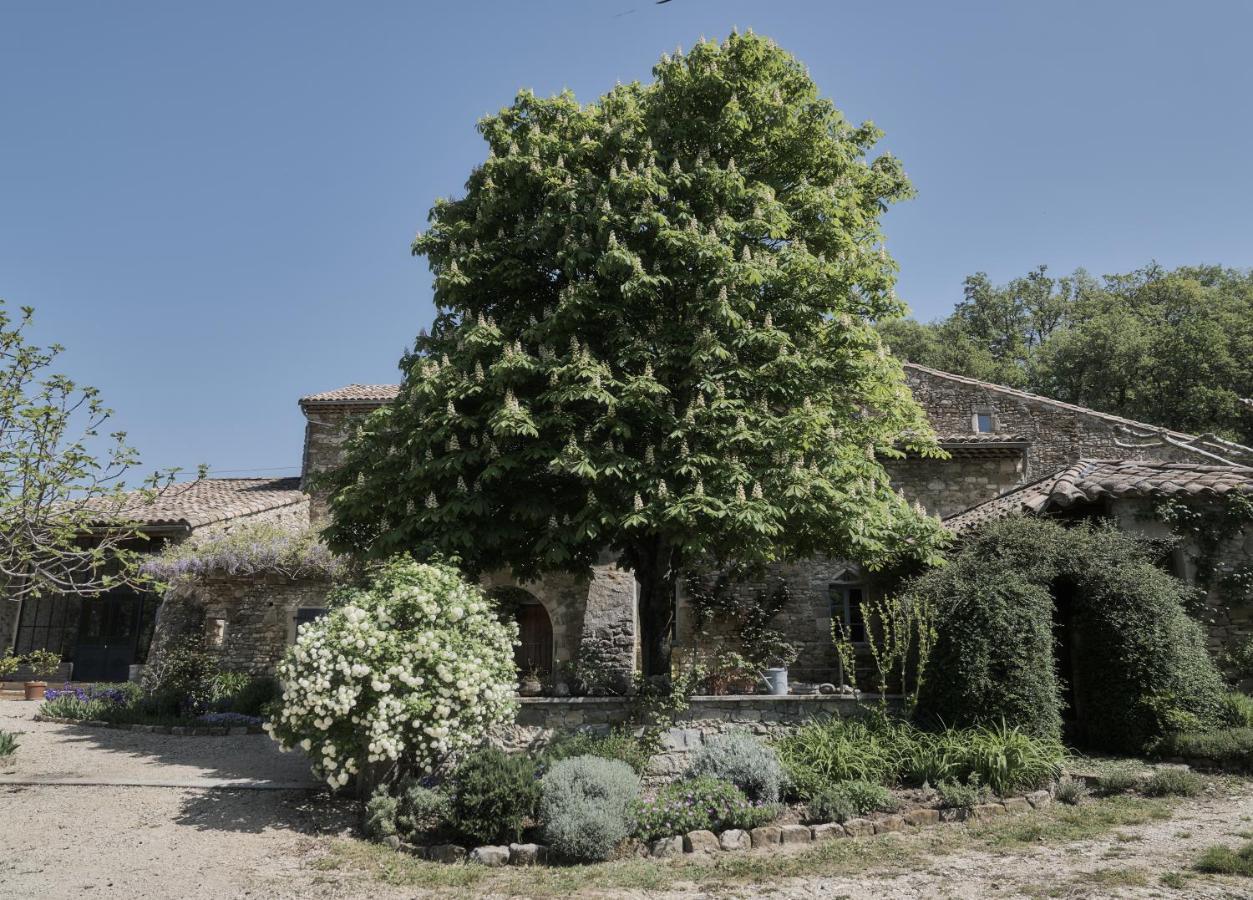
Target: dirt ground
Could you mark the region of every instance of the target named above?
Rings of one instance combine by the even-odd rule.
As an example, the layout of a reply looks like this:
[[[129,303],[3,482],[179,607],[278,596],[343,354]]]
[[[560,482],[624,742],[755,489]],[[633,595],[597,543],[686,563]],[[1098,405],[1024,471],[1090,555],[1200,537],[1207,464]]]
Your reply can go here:
[[[407,898],[425,896],[420,888],[380,885],[362,871],[319,865],[337,845],[351,839],[352,811],[320,791],[132,786],[136,782],[168,785],[226,779],[285,785],[309,782],[303,758],[280,753],[265,736],[194,738],[141,734],[33,722],[35,703],[0,701],[0,729],[20,732],[17,759],[1,769],[0,798],[0,898],[285,898]],[[766,885],[729,886],[707,889],[677,884],[662,892],[600,893],[604,896],[779,898],[785,900],[821,898],[1026,897],[1253,897],[1253,883],[1191,876],[1177,889],[1161,883],[1163,874],[1185,871],[1204,847],[1217,843],[1236,846],[1253,833],[1253,789],[1244,784],[1180,804],[1171,819],[1122,828],[1094,840],[991,851],[966,850],[932,857],[904,873],[891,866],[856,877],[788,878]],[[12,780],[35,781],[47,778],[91,780],[93,784],[12,784]],[[478,886],[446,895],[490,896]]]

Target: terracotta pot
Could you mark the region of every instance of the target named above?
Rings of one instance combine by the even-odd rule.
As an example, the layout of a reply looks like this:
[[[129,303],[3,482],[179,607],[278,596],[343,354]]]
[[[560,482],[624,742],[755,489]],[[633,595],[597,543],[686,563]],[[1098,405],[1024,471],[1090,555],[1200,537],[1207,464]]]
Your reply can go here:
[[[45,691],[48,684],[44,681],[25,681],[24,685],[25,699],[29,701],[34,700],[43,700]]]

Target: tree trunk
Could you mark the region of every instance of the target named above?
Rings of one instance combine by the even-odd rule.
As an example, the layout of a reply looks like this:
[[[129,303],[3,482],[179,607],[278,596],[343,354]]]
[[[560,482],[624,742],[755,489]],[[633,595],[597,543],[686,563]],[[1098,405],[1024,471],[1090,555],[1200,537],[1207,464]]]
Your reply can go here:
[[[639,599],[638,603],[643,669],[646,678],[671,675],[671,629],[673,623],[677,574],[669,559],[670,554],[650,554],[651,558],[636,566],[634,574],[639,585]]]

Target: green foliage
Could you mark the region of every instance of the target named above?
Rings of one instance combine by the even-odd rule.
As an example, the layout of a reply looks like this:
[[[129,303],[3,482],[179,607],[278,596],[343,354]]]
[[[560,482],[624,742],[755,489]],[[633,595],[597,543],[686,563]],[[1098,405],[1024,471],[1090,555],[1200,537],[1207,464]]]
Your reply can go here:
[[[1253,728],[1240,727],[1206,731],[1168,734],[1153,746],[1154,752],[1163,757],[1207,760],[1224,768],[1253,771]]]
[[[644,730],[638,735],[619,730],[605,735],[598,735],[586,731],[576,732],[560,736],[545,749],[543,756],[545,763],[549,765],[563,759],[578,756],[592,756],[625,762],[640,776],[644,773],[651,757],[660,750],[660,741],[656,732]]]
[[[866,640],[877,671],[881,706],[885,707],[889,683],[894,677],[912,710],[916,704],[929,657],[937,635],[934,604],[924,593],[908,598],[897,595],[871,595],[863,601]],[[843,663],[848,651],[837,647]]]
[[[805,821],[809,823],[842,823],[858,814],[856,809],[847,792],[839,789],[838,785],[823,785],[815,790],[805,803]]]
[[[450,798],[442,790],[426,787],[416,780],[406,777],[398,783],[387,783],[377,787],[365,805],[363,825],[367,835],[377,840],[396,835],[408,840],[443,827],[452,817]]]
[[[1253,679],[1253,636],[1249,636],[1230,647],[1227,653],[1225,662],[1236,679]]]
[[[520,841],[527,821],[536,815],[540,797],[539,777],[535,759],[528,754],[508,754],[493,747],[475,752],[458,766],[453,778],[451,816],[456,828],[469,839],[481,844],[494,844]]]
[[[367,835],[376,840],[381,840],[398,834],[397,819],[399,808],[399,798],[391,792],[389,785],[380,785],[373,792],[365,805],[364,812],[363,826]]]
[[[1135,751],[1179,722],[1178,712],[1188,712],[1207,727],[1219,720],[1222,682],[1207,651],[1202,628],[1183,611],[1188,587],[1155,567],[1144,545],[1111,527],[1080,525],[1068,528],[1044,519],[1014,518],[992,523],[968,538],[950,565],[918,577],[905,586],[908,596],[931,599],[938,612],[938,637],[919,701],[920,716],[956,725],[1006,721],[1036,735],[1058,737],[1061,729],[1061,688],[1054,659],[1054,609],[1059,601],[1069,613],[1068,629],[1083,638],[1072,658],[1078,705],[1085,713],[1083,742],[1100,749]]]
[[[785,777],[785,772],[774,749],[745,732],[732,732],[710,738],[693,754],[685,778],[707,777],[732,783],[753,802],[774,803],[779,800]]]
[[[9,600],[46,594],[83,596],[87,602],[102,591],[121,585],[147,586],[137,572],[138,544],[144,539],[133,521],[174,473],[154,474],[139,492],[127,492],[122,478],[140,462],[135,451],[127,445],[125,432],[107,430],[113,411],[104,406],[97,390],[48,371],[64,348],[55,344],[45,348],[28,343],[26,335],[33,318],[33,308],[23,306],[16,320],[0,299],[0,471],[0,574]],[[94,531],[92,541],[83,541],[83,534]],[[104,521],[112,524],[106,531],[97,527]]]
[[[21,657],[13,655],[11,651],[6,648],[3,654],[0,654],[0,677],[11,674],[21,665]]]
[[[1084,781],[1070,776],[1064,776],[1058,782],[1054,790],[1054,797],[1058,802],[1068,805],[1077,805],[1082,802],[1084,798],[1088,796],[1089,791]]]
[[[781,632],[770,627],[770,623],[789,601],[790,592],[786,581],[780,579],[771,589],[744,590],[729,574],[721,573],[712,581],[691,572],[685,580],[684,591],[690,605],[697,634],[703,634],[706,626],[715,622],[732,627],[736,643],[743,653],[732,653],[738,662],[741,657],[755,676],[762,669],[774,666],[789,666],[797,659],[798,650],[794,644],[786,640]]]
[[[1223,706],[1222,717],[1223,723],[1234,728],[1253,728],[1253,697],[1240,692],[1228,692],[1223,699]]]
[[[1096,787],[1099,793],[1106,796],[1124,793],[1136,789],[1140,783],[1140,777],[1135,770],[1127,766],[1117,766],[1099,774]]]
[[[438,201],[412,250],[430,260],[438,315],[402,361],[403,381],[397,401],[368,417],[348,445],[345,464],[327,478],[334,521],[325,533],[334,549],[379,557],[405,550],[460,559],[470,572],[509,567],[521,578],[545,571],[584,569],[610,547],[640,580],[642,641],[647,675],[669,673],[668,612],[677,571],[706,556],[753,563],[824,554],[879,565],[903,558],[935,560],[945,532],[895,493],[880,460],[901,456],[903,442],[923,454],[939,454],[928,424],[873,326],[903,312],[893,289],[895,265],[881,246],[878,220],[886,205],[911,193],[901,165],[890,156],[866,160],[880,133],[871,125],[853,126],[820,94],[801,63],[763,37],[734,35],[658,62],[652,83],[619,85],[593,103],[579,104],[569,92],[544,100],[524,90],[510,107],[479,121],[489,155],[469,176],[464,197]]]
[[[808,723],[782,739],[776,746],[788,774],[793,794],[803,799],[811,798],[824,788],[844,781],[865,781],[888,785],[899,783],[938,784],[948,781],[979,783],[1003,795],[1014,790],[1040,787],[1058,777],[1064,753],[1058,740],[1037,737],[1015,727],[1004,725],[930,733],[906,723],[878,717],[867,721],[835,719]]]
[[[39,714],[44,717],[78,721],[105,720],[115,705],[106,701],[97,699],[81,699],[72,694],[65,694],[42,702],[39,708]]]
[[[28,653],[21,657],[22,663],[28,667],[34,676],[47,676],[55,674],[60,666],[62,658],[60,652],[40,649]]]
[[[886,812],[896,811],[900,804],[887,788],[879,783],[862,780],[851,780],[837,783],[826,788],[827,792],[843,799],[858,816],[877,811]]]
[[[5,759],[12,756],[18,748],[19,744],[15,735],[10,732],[0,730],[0,759]]]
[[[1072,403],[1195,434],[1214,433],[1253,445],[1253,416],[1240,400],[1253,395],[1253,272],[1212,266],[1189,266],[1170,271],[1154,264],[1134,272],[1097,279],[1080,269],[1068,278],[1052,279],[1042,267],[1003,286],[994,286],[982,272],[967,279],[964,298],[946,320],[928,324],[899,320],[886,323],[880,330],[895,354],[916,363],[1026,389]]]
[[[1237,849],[1219,845],[1208,847],[1194,865],[1195,869],[1203,873],[1237,876],[1253,877],[1253,842],[1248,842]]]
[[[696,830],[722,831],[729,829],[749,829],[771,821],[779,815],[780,807],[773,803],[755,803],[731,782],[708,776],[700,776],[671,783],[662,788],[654,799],[636,802],[632,810],[636,836],[647,842],[663,837],[682,834]]]
[[[1190,557],[1195,567],[1197,584],[1204,588],[1218,587],[1225,600],[1233,605],[1243,601],[1247,575],[1243,569],[1220,575],[1218,568],[1224,547],[1231,541],[1239,538],[1247,527],[1253,524],[1253,498],[1234,491],[1215,501],[1211,500],[1198,504],[1175,498],[1166,498],[1153,505],[1151,516],[1170,526],[1176,537],[1186,542],[1192,549]]]
[[[941,806],[947,808],[968,809],[986,801],[988,797],[988,793],[975,776],[967,785],[954,781],[941,781],[936,786],[937,795]]]
[[[1148,796],[1183,796],[1192,797],[1197,796],[1204,790],[1205,782],[1203,778],[1192,772],[1182,769],[1158,769],[1141,787],[1141,791]]]
[[[591,861],[608,859],[631,831],[631,808],[639,793],[639,778],[626,763],[582,755],[559,761],[543,777],[541,784],[540,816],[545,842],[556,855],[570,860]]]
[[[213,680],[211,692],[212,703],[216,709],[254,716],[261,716],[267,707],[282,696],[282,688],[278,680],[270,676],[252,676],[241,673],[220,673]]]
[[[143,699],[140,704],[147,713],[160,716],[198,715],[207,711],[213,703],[215,679],[219,677],[217,657],[206,648],[200,635],[185,635],[172,641],[144,670],[142,678]]]

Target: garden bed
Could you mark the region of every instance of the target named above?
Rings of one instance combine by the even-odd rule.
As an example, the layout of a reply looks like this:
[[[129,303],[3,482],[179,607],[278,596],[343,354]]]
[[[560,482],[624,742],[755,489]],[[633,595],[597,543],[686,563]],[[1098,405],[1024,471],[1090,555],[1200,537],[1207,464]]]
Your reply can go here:
[[[931,805],[918,805],[887,814],[871,814],[839,822],[803,824],[786,815],[777,822],[748,829],[729,829],[718,833],[700,830],[658,838],[648,843],[634,841],[628,849],[636,855],[663,858],[692,854],[762,850],[769,852],[820,841],[850,838],[865,838],[923,828],[944,823],[987,820],[1043,808],[1054,802],[1051,790],[1039,790],[1020,795],[992,800],[967,808],[942,808]],[[454,863],[467,861],[489,866],[546,864],[549,860],[548,848],[539,843],[518,843],[472,847],[450,843],[423,845],[406,843],[397,838],[387,842],[395,849],[435,862]]]

